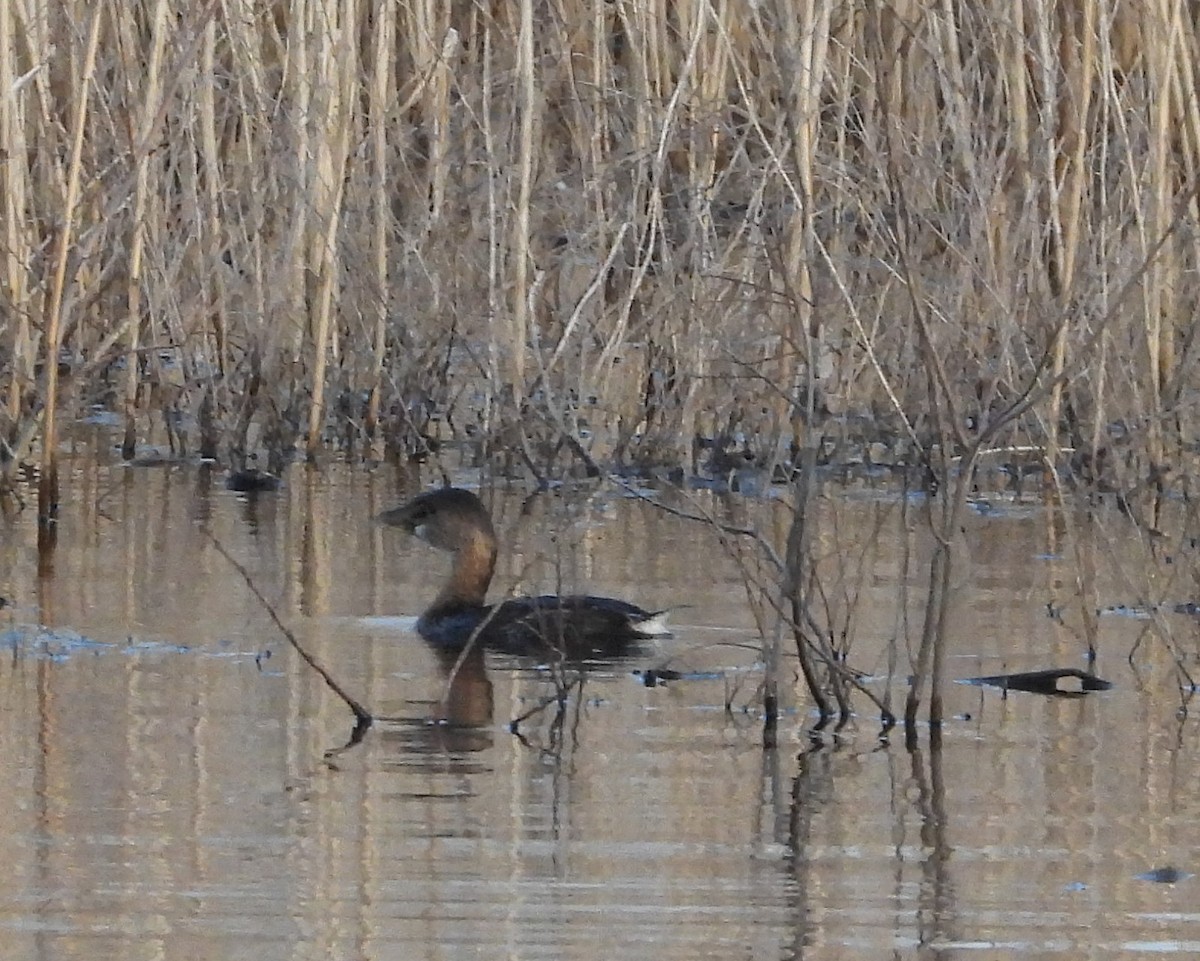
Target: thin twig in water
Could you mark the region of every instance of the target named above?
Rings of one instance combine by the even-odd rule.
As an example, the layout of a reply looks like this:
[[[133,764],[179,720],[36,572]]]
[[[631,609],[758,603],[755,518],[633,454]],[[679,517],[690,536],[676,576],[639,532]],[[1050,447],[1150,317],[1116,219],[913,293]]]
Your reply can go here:
[[[519,730],[522,723],[531,717],[543,711],[552,704],[557,704],[561,707],[566,703],[572,689],[577,686],[582,687],[582,676],[575,677],[565,686],[558,689],[554,695],[543,699],[535,706],[514,718],[509,724],[509,731],[513,734],[519,734]]]
[[[614,478],[615,483],[630,495],[652,506],[665,513],[687,520],[699,522],[713,527],[726,534],[748,538],[754,541],[777,571],[782,571],[784,567],[783,561],[770,543],[755,528],[728,524],[718,521],[715,517],[705,514],[695,514],[663,503],[654,497],[646,495],[620,478]]]
[[[206,529],[202,531],[222,556],[242,577],[252,593],[267,612],[278,629],[307,664],[321,676],[331,690],[343,700],[354,714],[357,723],[356,728],[369,728],[375,717],[360,703],[345,691],[326,669],[300,644],[292,631],[285,626],[274,607],[261,592],[244,566],[232,556],[217,537]]]

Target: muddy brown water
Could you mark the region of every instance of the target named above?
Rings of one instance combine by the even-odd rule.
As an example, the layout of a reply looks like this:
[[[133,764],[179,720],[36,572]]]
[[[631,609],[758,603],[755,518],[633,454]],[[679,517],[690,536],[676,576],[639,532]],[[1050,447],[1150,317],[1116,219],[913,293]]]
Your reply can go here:
[[[85,458],[67,469],[58,547],[39,577],[33,511],[4,526],[0,552],[0,808],[0,957],[7,959],[552,959],[1133,957],[1199,953],[1200,727],[1183,700],[1162,633],[1193,650],[1198,622],[1186,616],[1125,611],[1096,619],[1097,669],[1115,688],[1073,700],[953,685],[942,745],[907,751],[899,734],[880,744],[876,719],[865,713],[846,733],[813,742],[803,701],[783,721],[778,748],[762,748],[757,635],[741,572],[709,530],[604,488],[599,493],[540,497],[523,511],[519,492],[496,498],[504,550],[496,589],[582,587],[676,610],[675,636],[642,658],[593,670],[562,708],[533,713],[514,736],[507,726],[555,691],[547,671],[493,657],[466,667],[447,707],[442,664],[412,632],[412,619],[439,583],[446,559],[370,519],[398,496],[390,471],[294,469],[281,492],[249,501],[194,466],[129,468]],[[1077,575],[1042,506],[997,498],[976,506],[964,535],[973,559],[955,583],[953,676],[1084,665],[1086,605],[1130,603],[1174,571],[1147,574],[1142,544],[1115,513],[1084,551],[1095,598],[1080,601]],[[900,580],[921,594],[919,525],[888,492],[854,488],[830,494],[840,539],[875,530],[860,589],[853,662],[877,677],[906,625],[896,606]],[[325,759],[351,732],[350,714],[283,642],[260,604],[203,533],[207,527],[245,567],[299,638],[373,711],[391,716],[353,750]],[[693,493],[695,505],[781,537],[787,512],[777,503]],[[646,688],[633,670],[669,660],[692,679]],[[1143,636],[1134,668],[1126,656]]]

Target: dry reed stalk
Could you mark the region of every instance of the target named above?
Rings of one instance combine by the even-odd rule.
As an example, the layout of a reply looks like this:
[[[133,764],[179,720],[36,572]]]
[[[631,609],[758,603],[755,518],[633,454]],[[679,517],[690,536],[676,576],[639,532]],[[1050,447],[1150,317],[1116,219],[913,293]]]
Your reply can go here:
[[[0,481],[17,468],[38,437],[45,397],[44,388],[39,392],[36,382],[36,359],[44,344],[44,326],[35,325],[35,317],[46,315],[44,285],[30,283],[30,264],[43,255],[45,243],[37,227],[38,194],[47,188],[37,180],[38,169],[31,163],[32,143],[36,143],[37,119],[44,109],[49,59],[52,48],[43,11],[6,3],[0,11],[0,74],[0,152],[5,158],[0,167],[0,189],[4,196],[4,274],[13,327],[11,339],[4,337],[8,325],[0,325],[0,354],[7,349],[11,363],[7,373],[5,408],[10,419],[0,434]],[[51,185],[51,195],[65,195],[65,173]],[[28,51],[27,69],[18,73],[17,59],[21,50]],[[62,144],[55,142],[55,171],[61,173],[57,159],[66,152]]]
[[[608,5],[600,0],[592,0],[591,6],[589,55],[591,88],[585,108],[583,98],[577,97],[576,104],[586,132],[585,181],[588,185],[589,209],[601,224],[609,223],[608,206],[600,177],[608,166],[613,141],[611,92],[614,88],[615,64],[612,57],[614,20],[610,15]]]
[[[319,0],[291,0],[284,76],[285,90],[292,107],[293,129],[295,139],[293,181],[292,185],[294,209],[291,231],[284,250],[287,287],[281,306],[284,313],[284,331],[268,331],[264,352],[268,365],[273,359],[271,355],[281,340],[282,356],[277,360],[284,365],[298,365],[309,326],[309,266],[323,255],[324,235],[320,228],[311,226],[313,191],[313,81],[310,41],[322,28],[316,23]]]
[[[525,391],[525,355],[530,323],[529,316],[531,240],[531,203],[535,177],[534,135],[540,119],[539,103],[536,97],[536,80],[534,55],[533,0],[519,0],[519,30],[517,41],[518,51],[516,77],[518,86],[519,120],[516,172],[518,187],[509,243],[509,253],[512,276],[508,378],[515,398],[523,399]]]
[[[310,0],[313,32],[298,42],[308,48],[309,67],[315,70],[315,87],[310,105],[311,112],[305,119],[312,154],[304,160],[309,167],[309,192],[299,199],[309,208],[312,228],[306,240],[305,267],[310,293],[304,312],[306,337],[302,347],[312,350],[312,368],[306,448],[307,458],[313,463],[321,443],[320,433],[324,416],[325,375],[332,331],[329,320],[329,294],[337,268],[337,254],[330,241],[336,231],[343,184],[336,168],[343,155],[335,145],[339,137],[340,91],[337,82],[338,45],[335,36],[338,20],[335,0]]]
[[[136,413],[140,381],[139,351],[140,347],[144,250],[146,234],[146,222],[150,201],[150,152],[143,149],[136,161],[136,184],[134,193],[132,235],[129,246],[129,263],[127,283],[128,312],[124,398],[124,437],[121,454],[127,459],[134,457],[137,435]],[[156,0],[150,28],[150,51],[143,88],[129,90],[130,100],[142,104],[130,150],[137,151],[148,142],[156,123],[161,92],[160,75],[168,25],[168,5],[166,0]],[[125,49],[131,53],[139,46],[137,36],[139,26],[127,15],[133,11],[125,7],[117,13],[114,29],[121,37]],[[132,82],[135,73],[130,69],[126,78]]]
[[[720,204],[719,189],[735,151],[736,134],[728,107],[732,62],[745,51],[734,46],[742,11],[723,1],[715,6],[705,3],[695,18],[695,63],[690,92],[686,188],[691,208],[692,252],[686,301],[698,307],[690,324],[679,324],[677,365],[690,373],[680,404],[682,427],[677,456],[686,457],[697,433],[699,387],[716,368],[709,347],[721,325],[719,317],[711,315],[706,305],[719,301],[727,282],[713,279],[737,272],[734,237],[723,252],[718,248],[719,222],[713,204]],[[680,32],[689,32],[682,23]]]
[[[285,380],[296,359],[288,349],[303,326],[299,309],[305,302],[303,266],[297,266],[307,209],[302,204],[295,217],[289,216],[306,168],[288,158],[287,147],[303,138],[302,121],[292,100],[294,60],[288,45],[294,29],[283,36],[275,28],[273,11],[264,24],[253,16],[256,5],[244,0],[230,7],[225,23],[229,34],[230,73],[239,80],[213,120],[226,135],[218,141],[216,163],[223,176],[215,217],[219,214],[222,234],[212,241],[229,247],[230,270],[224,272],[229,281],[225,308],[231,325],[223,332],[228,353],[211,396],[212,416],[229,424],[227,442],[233,467],[242,467],[250,448],[260,443],[250,435],[254,418],[272,400],[264,397],[264,374],[272,379],[271,388],[280,404],[287,403],[295,383]],[[274,131],[281,121],[289,133],[277,138]],[[305,148],[297,143],[296,157]],[[217,89],[215,76],[209,82]]]
[[[203,175],[202,222],[206,241],[202,246],[209,265],[223,265],[226,229],[222,222],[222,190],[226,177],[217,131],[218,123],[214,80],[218,68],[216,56],[217,25],[213,19],[204,25],[198,89],[199,162]],[[229,342],[228,333],[230,325],[229,293],[225,269],[219,267],[211,271],[204,271],[199,279],[203,297],[204,312],[212,317],[211,331],[200,331],[200,341],[207,342],[211,333],[211,370],[206,372],[206,380],[211,380],[213,372],[223,376],[229,369]],[[228,157],[231,165],[235,157]]]
[[[1170,329],[1165,341],[1167,349],[1160,355],[1159,365],[1164,383],[1168,386],[1168,395],[1164,400],[1166,407],[1177,408],[1180,404],[1189,380],[1186,374],[1192,367],[1190,353],[1197,345],[1195,326],[1187,318],[1195,306],[1184,292],[1188,288],[1182,275],[1200,255],[1200,239],[1193,236],[1189,241],[1181,239],[1178,250],[1174,252],[1175,278],[1170,285],[1171,304],[1163,313]],[[1174,102],[1183,116],[1178,134],[1175,155],[1181,160],[1183,184],[1200,182],[1200,99],[1193,95],[1192,79],[1197,68],[1196,59],[1198,55],[1196,31],[1187,31],[1187,24],[1178,25],[1183,38],[1172,75],[1172,93]],[[1200,220],[1200,203],[1193,197],[1190,202],[1192,223]],[[1182,348],[1176,353],[1176,338]]]
[[[451,31],[448,6],[431,0],[423,0],[410,6],[411,22],[412,54],[416,76],[423,78],[422,116],[428,132],[427,183],[427,210],[426,231],[431,230],[442,221],[449,175],[450,127],[451,57],[455,49],[454,36]]]
[[[1154,115],[1151,123],[1150,168],[1153,195],[1149,200],[1148,221],[1151,236],[1159,236],[1174,218],[1174,176],[1170,169],[1177,142],[1177,111],[1174,107],[1174,77],[1181,66],[1189,78],[1194,77],[1195,63],[1180,64],[1182,25],[1179,4],[1161,0],[1144,22],[1151,48],[1146,52],[1149,93],[1154,103]],[[1173,245],[1151,266],[1143,289],[1147,354],[1147,408],[1161,411],[1164,384],[1174,366],[1174,323],[1167,321],[1168,331],[1164,336],[1163,326],[1168,312],[1178,309],[1178,299],[1173,293],[1183,281]],[[1153,416],[1147,425],[1147,453],[1152,465],[1161,465],[1164,461],[1161,418]]]
[[[1026,54],[1026,43],[1023,29],[1026,19],[1026,0],[1013,0],[1011,17],[1014,28],[1006,32],[999,56],[1008,93],[1006,104],[1009,114],[1009,129],[1012,136],[1011,158],[1005,181],[1018,187],[1022,186],[1028,177],[1033,149],[1032,140],[1033,121],[1029,109],[1031,101]]]
[[[1095,44],[1097,13],[1095,0],[1083,0],[1078,34],[1075,27],[1075,11],[1064,7],[1058,9],[1058,52],[1064,63],[1067,88],[1064,92],[1057,91],[1051,51],[1050,20],[1052,13],[1043,2],[1038,5],[1039,41],[1043,55],[1050,58],[1044,67],[1042,80],[1047,104],[1057,104],[1057,124],[1052,136],[1046,187],[1054,246],[1051,271],[1061,311],[1069,312],[1075,291],[1075,272],[1082,240],[1080,215],[1086,179],[1085,155],[1089,145],[1083,123],[1087,116],[1096,67]],[[1053,465],[1058,460],[1058,428],[1062,398],[1061,384],[1052,394],[1049,404],[1048,462]],[[1067,338],[1070,328],[1065,325],[1054,349],[1053,375],[1058,379],[1067,365]]]
[[[35,73],[42,70],[40,63],[21,76],[16,71],[17,34],[11,5],[0,3],[0,143],[5,145],[4,162],[0,166],[0,194],[3,198],[4,225],[2,278],[10,307],[8,314],[12,327],[10,368],[7,373],[7,385],[0,379],[0,389],[5,389],[6,422],[0,437],[0,475],[8,459],[8,445],[16,438],[9,435],[19,423],[26,400],[34,385],[35,371],[35,342],[30,322],[31,311],[25,264],[32,258],[36,243],[28,217],[30,182],[25,133],[28,122],[24,93]]]
[[[654,18],[663,9],[649,6],[635,8],[633,17],[626,22],[626,29],[643,41],[632,46],[636,119],[631,145],[635,159],[634,194],[628,201],[628,216],[635,228],[635,259],[625,278],[625,288],[591,375],[592,381],[607,386],[615,360],[630,337],[630,328],[648,312],[657,313],[672,296],[666,251],[667,208],[664,193],[670,168],[670,146],[677,134],[692,85],[696,61],[707,17],[698,17],[687,36],[684,58],[666,67],[677,51],[664,39],[663,24]],[[648,343],[669,343],[672,355],[678,346],[675,336],[659,320],[636,331]],[[653,287],[646,281],[657,264],[664,281],[661,287]],[[627,383],[624,378],[617,378],[612,383]]]
[[[42,425],[42,445],[39,481],[38,512],[44,528],[56,519],[58,504],[57,443],[57,413],[59,378],[59,356],[65,283],[80,188],[84,136],[104,7],[97,5],[91,11],[86,49],[77,81],[67,183],[56,237],[54,273],[45,315],[44,364],[46,376],[44,395],[45,408]]]
[[[549,373],[565,359],[564,367],[574,367],[573,359],[583,365],[586,348],[577,338],[588,331],[604,327],[604,292],[608,273],[622,253],[629,224],[620,220],[624,212],[610,210],[609,200],[613,133],[609,124],[613,65],[609,27],[610,12],[604,3],[593,0],[555,0],[554,33],[548,43],[555,56],[544,86],[547,114],[545,138],[562,129],[563,140],[552,160],[559,187],[578,188],[577,205],[565,200],[552,200],[542,212],[539,263],[544,263],[552,273],[540,323],[548,332],[554,329],[554,319],[570,315],[552,349],[553,355],[545,367]],[[577,169],[557,154],[569,151],[578,158]],[[559,232],[557,251],[545,238],[553,230]],[[609,263],[598,273],[596,264],[603,259]],[[581,390],[587,374],[580,368]]]
[[[357,0],[329,0],[319,18],[321,26],[318,64],[325,93],[323,135],[319,140],[316,185],[319,191],[313,206],[317,221],[325,225],[324,242],[314,253],[312,268],[319,280],[313,336],[314,356],[307,437],[307,455],[310,461],[315,459],[322,445],[322,432],[325,421],[325,392],[328,355],[337,346],[331,342],[335,334],[332,318],[334,289],[340,268],[337,240],[341,220],[346,168],[349,159],[358,71],[356,47],[351,41],[355,34]]]
[[[371,143],[372,171],[372,208],[374,277],[379,293],[375,303],[374,322],[371,334],[372,356],[368,379],[369,389],[365,425],[366,435],[374,440],[379,419],[384,362],[388,337],[389,297],[389,236],[391,221],[389,190],[391,182],[388,143],[389,103],[391,75],[391,57],[396,35],[396,6],[388,0],[375,0],[371,18],[375,24],[375,37],[368,90],[367,128]]]
[[[816,178],[821,93],[824,83],[831,22],[831,3],[806,4],[802,12],[798,49],[799,71],[794,97],[788,105],[794,160],[801,196],[788,228],[787,259],[784,265],[785,277],[794,315],[793,325],[784,342],[794,347],[785,353],[780,371],[781,383],[787,385],[792,398],[807,397],[807,411],[795,409],[788,412],[792,427],[792,441],[797,449],[815,446],[811,430],[806,437],[801,424],[812,424],[818,379],[823,365],[828,335],[814,309],[814,291],[810,265],[815,258],[816,224],[815,218]],[[800,356],[806,361],[802,369],[795,362]]]
[[[495,53],[490,21],[483,28],[481,63],[482,79],[481,137],[486,167],[487,227],[488,262],[486,275],[487,373],[480,420],[487,437],[491,436],[499,419],[496,415],[497,400],[504,394],[499,388],[503,381],[503,353],[500,341],[500,331],[503,306],[500,248],[500,219],[501,199],[499,187],[502,181],[502,172],[498,157],[498,148],[492,122],[493,114],[497,107],[493,94]]]

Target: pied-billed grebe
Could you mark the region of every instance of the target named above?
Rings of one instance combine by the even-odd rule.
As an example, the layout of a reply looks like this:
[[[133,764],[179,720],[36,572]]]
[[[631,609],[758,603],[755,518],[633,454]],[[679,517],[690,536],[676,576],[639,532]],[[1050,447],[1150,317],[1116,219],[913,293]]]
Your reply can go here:
[[[669,634],[664,623],[665,612],[649,612],[621,600],[586,595],[518,597],[490,606],[484,600],[494,572],[497,549],[495,532],[487,510],[476,495],[463,489],[446,488],[423,493],[397,508],[382,513],[378,520],[411,533],[437,548],[454,553],[452,575],[430,607],[418,618],[417,632],[428,641],[439,646],[462,647],[478,632],[478,640],[492,648],[514,654],[543,655],[556,652],[570,659],[615,656],[632,651],[639,639]]]

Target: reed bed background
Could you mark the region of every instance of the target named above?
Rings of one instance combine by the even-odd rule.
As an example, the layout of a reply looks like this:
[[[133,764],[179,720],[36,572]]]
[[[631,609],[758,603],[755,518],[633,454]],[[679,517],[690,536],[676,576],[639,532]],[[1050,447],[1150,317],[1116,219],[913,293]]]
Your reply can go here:
[[[1029,446],[1085,476],[1114,475],[1125,487],[1167,479],[1194,442],[1199,33],[1191,4],[1031,0],[1012,3],[674,0],[519,0],[496,4],[414,0],[207,0],[10,0],[0,4],[0,465],[53,458],[56,422],[98,404],[120,415],[128,457],[164,416],[173,446],[239,467],[255,451],[274,465],[342,445],[415,454],[461,439],[483,458],[507,454],[536,471],[667,465],[692,472],[750,463],[786,472],[806,446],[820,458],[906,463],[933,442],[955,446],[1004,421],[987,439],[1007,450]]]

